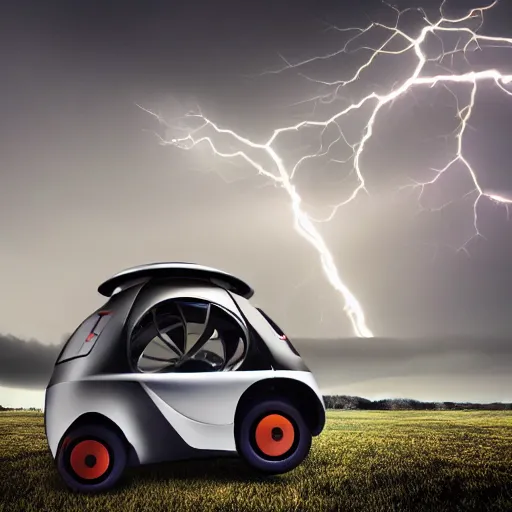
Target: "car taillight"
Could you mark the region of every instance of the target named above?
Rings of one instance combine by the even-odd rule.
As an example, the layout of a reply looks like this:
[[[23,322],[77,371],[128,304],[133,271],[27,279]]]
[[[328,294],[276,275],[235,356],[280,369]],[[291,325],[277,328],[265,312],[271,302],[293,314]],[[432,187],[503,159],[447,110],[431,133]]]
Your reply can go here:
[[[103,329],[110,319],[111,311],[101,311],[97,313],[98,319],[94,326],[86,337],[85,342],[90,342],[94,340],[99,336]]]

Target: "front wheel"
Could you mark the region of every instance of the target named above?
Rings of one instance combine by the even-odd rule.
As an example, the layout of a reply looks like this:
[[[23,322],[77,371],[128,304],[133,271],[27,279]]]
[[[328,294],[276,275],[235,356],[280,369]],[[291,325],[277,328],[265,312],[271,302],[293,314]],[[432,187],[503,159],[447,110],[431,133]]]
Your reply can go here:
[[[236,433],[237,450],[244,460],[255,469],[268,474],[280,474],[290,471],[298,466],[307,456],[311,447],[312,437],[311,433],[298,410],[286,400],[274,399],[263,401],[249,409],[243,416]]]
[[[57,455],[57,468],[63,480],[70,489],[81,492],[101,492],[113,487],[122,475],[127,464],[127,452],[122,439],[113,431],[101,425],[88,425],[74,429],[67,434]]]

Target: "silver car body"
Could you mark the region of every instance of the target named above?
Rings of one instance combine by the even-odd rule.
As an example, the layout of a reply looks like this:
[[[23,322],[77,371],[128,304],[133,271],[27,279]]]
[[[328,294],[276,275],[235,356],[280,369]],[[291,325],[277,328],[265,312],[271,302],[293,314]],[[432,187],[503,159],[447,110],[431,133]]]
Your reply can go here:
[[[243,289],[245,297],[237,293],[242,288],[235,286],[230,290],[229,281],[219,281],[220,271],[190,264],[156,264],[137,268],[113,277],[115,289],[105,290],[111,299],[105,307],[112,303],[117,309],[98,335],[92,335],[92,344],[80,339],[87,330],[74,332],[58,360],[46,392],[45,425],[49,448],[54,459],[69,428],[86,415],[111,422],[119,429],[132,449],[131,464],[145,464],[159,461],[235,453],[235,424],[237,408],[243,395],[253,386],[264,381],[295,387],[297,396],[302,396],[315,415],[313,434],[317,435],[322,430],[325,420],[325,406],[315,379],[296,352],[274,329],[264,315],[248,301],[253,291],[248,287]],[[191,300],[200,300],[219,306],[236,320],[251,344],[256,336],[271,348],[272,361],[268,369],[186,373],[143,373],[131,370],[124,364],[132,330],[155,304],[184,297]],[[177,279],[158,281],[153,275],[144,277],[146,272],[156,268],[167,276],[176,268],[197,271],[201,276],[214,275],[213,280],[190,278],[181,274]],[[65,359],[66,350],[74,350],[73,357]],[[118,346],[114,352],[109,344]],[[69,347],[77,339],[74,349]]]

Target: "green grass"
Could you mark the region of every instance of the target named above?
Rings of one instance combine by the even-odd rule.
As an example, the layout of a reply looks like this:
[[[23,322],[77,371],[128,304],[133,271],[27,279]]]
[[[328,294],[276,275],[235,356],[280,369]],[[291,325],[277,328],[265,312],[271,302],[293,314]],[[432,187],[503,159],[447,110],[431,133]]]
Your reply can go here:
[[[396,511],[512,511],[512,413],[508,411],[407,412],[377,411],[330,411],[325,431],[314,442],[309,458],[293,472],[276,477],[258,477],[238,459],[178,462],[130,469],[116,489],[102,495],[89,496],[70,493],[62,484],[47,449],[41,413],[15,412],[0,413],[0,512],[63,511],[223,511],[241,512],[246,511]]]

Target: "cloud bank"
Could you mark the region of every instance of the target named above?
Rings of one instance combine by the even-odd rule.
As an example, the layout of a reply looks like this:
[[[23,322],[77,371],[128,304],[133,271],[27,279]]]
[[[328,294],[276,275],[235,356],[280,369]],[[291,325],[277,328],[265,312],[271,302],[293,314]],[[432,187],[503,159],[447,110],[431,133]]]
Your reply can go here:
[[[62,344],[56,344],[52,345],[44,344],[36,340],[24,340],[11,335],[4,335],[0,334],[0,386],[12,387],[16,388],[39,389],[45,388],[51,375],[54,364],[61,348]]]
[[[417,397],[420,390],[428,388],[437,395],[442,393],[446,400],[455,399],[449,393],[460,394],[461,390],[476,382],[494,392],[503,390],[503,397],[496,400],[507,400],[506,395],[512,387],[510,364],[512,360],[512,342],[506,338],[459,338],[392,339],[380,338],[361,339],[357,338],[337,339],[294,339],[295,345],[316,377],[323,392],[345,393],[359,391],[366,395],[378,396],[380,391],[411,398]],[[54,364],[62,345],[49,345],[33,340],[23,340],[11,335],[0,335],[0,386],[33,389],[44,389],[51,375]]]

